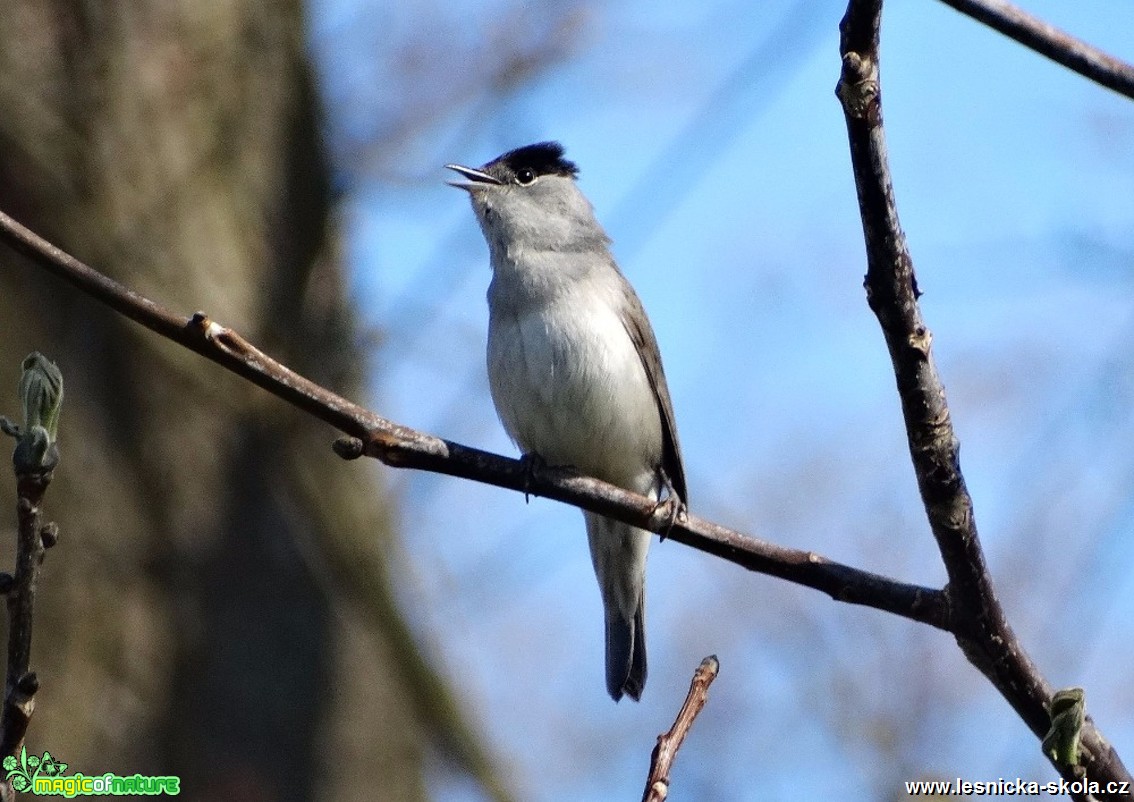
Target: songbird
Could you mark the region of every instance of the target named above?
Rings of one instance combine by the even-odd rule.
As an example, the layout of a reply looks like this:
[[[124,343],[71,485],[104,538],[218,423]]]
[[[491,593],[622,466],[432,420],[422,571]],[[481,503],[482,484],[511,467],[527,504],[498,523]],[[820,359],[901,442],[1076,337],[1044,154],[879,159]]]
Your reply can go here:
[[[467,191],[488,246],[493,275],[487,294],[490,315],[487,352],[488,374],[493,402],[504,428],[526,457],[549,465],[564,466],[660,501],[663,489],[679,505],[686,501],[686,485],[674,414],[655,335],[639,298],[614,261],[608,237],[577,184],[578,169],[557,142],[544,142],[510,150],[479,168],[449,164],[463,179],[448,183]],[[647,675],[643,589],[650,532],[584,511],[592,561],[605,609],[606,687],[613,700],[641,698]]]

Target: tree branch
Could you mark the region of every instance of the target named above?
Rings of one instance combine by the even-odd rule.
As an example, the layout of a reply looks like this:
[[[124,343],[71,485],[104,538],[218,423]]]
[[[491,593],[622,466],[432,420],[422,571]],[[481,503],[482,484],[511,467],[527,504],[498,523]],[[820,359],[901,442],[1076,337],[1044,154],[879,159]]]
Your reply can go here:
[[[49,474],[34,476],[22,475],[17,477],[17,516],[18,522],[16,567],[14,576],[6,576],[9,632],[5,688],[2,712],[0,716],[0,757],[19,755],[35,706],[35,696],[39,686],[37,675],[29,669],[35,601],[39,569],[44,553],[40,504],[51,478]],[[10,781],[0,782],[0,800],[15,799],[15,794]]]
[[[878,57],[882,0],[851,0],[841,26],[842,74],[836,91],[844,110],[866,246],[868,266],[864,284],[869,304],[881,326],[893,366],[904,417],[909,448],[923,504],[949,578],[947,590],[953,632],[966,657],[988,677],[1036,735],[1042,739],[1050,727],[1048,708],[1053,692],[1011,630],[995,591],[978,537],[972,503],[960,469],[958,441],[953,429],[944,391],[931,354],[932,336],[922,317],[912,259],[898,217],[888,165],[882,118]],[[1087,764],[1088,776],[1104,781],[1132,779],[1115,752],[1092,725],[1084,729],[1084,740],[1093,756]]]
[[[1134,98],[1134,67],[1031,15],[1022,9],[1004,0],[940,0],[952,8],[977,20],[1029,48],[1101,85],[1130,98]]]
[[[672,526],[664,504],[660,509],[652,500],[600,481],[557,468],[531,469],[522,462],[449,441],[391,422],[306,379],[262,352],[234,331],[219,325],[200,312],[185,319],[92,269],[0,212],[0,238],[51,272],[138,323],[206,357],[337,428],[353,438],[336,443],[336,450],[342,457],[372,456],[393,467],[426,470],[551,498],[642,527],[755,572],[766,574],[825,592],[837,601],[872,607],[945,630],[951,629],[946,597],[941,590],[904,583],[830,560],[813,552],[781,547],[682,512]]]
[[[57,542],[58,531],[54,524],[44,524],[40,506],[59,460],[57,428],[63,393],[63,378],[57,367],[39,353],[32,353],[24,361],[18,389],[25,422],[20,426],[0,417],[0,430],[16,440],[12,461],[17,483],[17,533],[15,575],[0,574],[0,590],[6,597],[9,627],[4,695],[0,718],[0,758],[8,759],[20,754],[35,705],[39,682],[30,665],[35,599],[40,568],[46,549]],[[0,800],[7,802],[15,798],[16,790],[25,790],[8,774],[0,783]]]
[[[658,736],[657,743],[651,755],[651,764],[641,802],[664,802],[668,798],[669,778],[677,753],[697,717],[706,704],[708,689],[719,672],[719,662],[714,654],[705,658],[696,670],[687,696],[671,728],[665,733]]]

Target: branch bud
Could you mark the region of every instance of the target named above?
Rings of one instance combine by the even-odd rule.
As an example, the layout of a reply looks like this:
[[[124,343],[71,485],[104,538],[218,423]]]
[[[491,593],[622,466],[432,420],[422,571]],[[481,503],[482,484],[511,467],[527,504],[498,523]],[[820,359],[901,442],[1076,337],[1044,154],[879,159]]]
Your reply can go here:
[[[4,432],[18,435],[18,442],[12,458],[17,474],[49,474],[58,463],[59,453],[56,443],[59,416],[63,397],[63,381],[61,373],[56,365],[38,352],[33,352],[25,358],[22,364],[23,370],[18,386],[18,390],[24,414],[24,427],[15,427],[5,420]]]
[[[24,413],[25,433],[37,426],[42,426],[46,431],[50,443],[54,443],[57,435],[58,420],[63,397],[63,379],[59,368],[39,352],[33,352],[25,358],[22,364],[23,371],[19,384],[19,391]]]

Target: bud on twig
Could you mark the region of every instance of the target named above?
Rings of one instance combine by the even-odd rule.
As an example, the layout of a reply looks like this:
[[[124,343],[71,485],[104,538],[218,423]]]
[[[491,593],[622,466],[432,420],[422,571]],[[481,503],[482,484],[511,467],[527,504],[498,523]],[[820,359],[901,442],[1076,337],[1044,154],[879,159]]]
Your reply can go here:
[[[63,398],[63,380],[59,368],[39,352],[32,352],[22,363],[23,372],[19,384],[19,392],[24,410],[25,432],[35,426],[41,426],[46,430],[50,443],[54,443],[57,433],[59,414]]]
[[[51,472],[58,462],[59,455],[56,443],[59,417],[63,396],[63,380],[59,367],[38,352],[33,352],[25,358],[22,364],[23,369],[18,388],[24,415],[24,426],[18,429],[9,423],[3,428],[6,433],[18,435],[19,441],[13,455],[13,463],[18,474]]]

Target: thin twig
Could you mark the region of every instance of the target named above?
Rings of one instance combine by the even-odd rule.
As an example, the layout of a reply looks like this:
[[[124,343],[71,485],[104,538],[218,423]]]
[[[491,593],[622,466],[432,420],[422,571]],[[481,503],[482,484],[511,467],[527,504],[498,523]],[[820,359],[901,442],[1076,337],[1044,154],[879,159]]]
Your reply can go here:
[[[30,659],[34,606],[39,569],[44,554],[43,525],[40,504],[51,478],[51,472],[17,476],[17,551],[15,575],[6,578],[9,631],[5,690],[0,723],[0,757],[19,755],[34,708],[38,681],[36,674],[30,670]],[[0,800],[9,800],[15,797],[9,781],[0,782]]]
[[[706,704],[708,688],[719,673],[719,661],[714,654],[703,659],[694,674],[688,694],[670,730],[659,736],[651,757],[651,765],[641,802],[663,802],[667,799],[673,762],[696,718]]]
[[[868,303],[879,321],[891,358],[903,411],[909,448],[924,507],[949,578],[947,589],[953,632],[967,658],[988,677],[1036,735],[1042,738],[1051,724],[1047,711],[1052,691],[1012,631],[995,592],[978,536],[971,500],[960,469],[958,440],[953,430],[945,395],[931,352],[932,336],[922,317],[912,259],[897,214],[883,130],[878,60],[882,0],[851,0],[841,26],[842,75],[836,91],[844,110],[866,246],[868,267],[865,282]],[[1095,758],[1087,764],[1090,779],[1127,781],[1131,779],[1120,759],[1091,725],[1089,749]]]
[[[668,531],[668,538],[747,568],[822,591],[839,601],[871,607],[947,630],[950,626],[944,592],[901,582],[826,559],[817,553],[778,546],[682,512],[671,529],[669,513],[651,500],[597,480],[554,469],[532,470],[522,462],[452,442],[391,422],[306,379],[262,352],[234,331],[222,326],[199,313],[185,319],[92,269],[0,212],[0,237],[46,269],[142,325],[214,361],[351,436],[335,448],[344,457],[368,455],[394,467],[418,469],[450,475],[552,498],[657,532]]]
[[[1031,49],[1095,82],[1127,97],[1134,98],[1134,66],[1082,41],[1060,29],[1003,0],[940,0],[952,8],[977,20]]]

